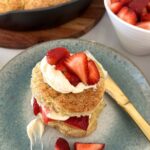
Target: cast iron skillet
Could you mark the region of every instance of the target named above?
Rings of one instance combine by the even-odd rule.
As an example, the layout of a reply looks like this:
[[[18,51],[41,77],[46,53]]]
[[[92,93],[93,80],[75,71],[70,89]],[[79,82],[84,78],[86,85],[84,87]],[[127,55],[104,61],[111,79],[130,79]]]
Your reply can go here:
[[[45,8],[36,9],[30,10],[26,10],[12,11],[2,14],[0,14],[0,28],[3,28],[13,30],[30,30],[42,28],[51,27],[62,24],[78,16],[88,5],[91,1],[92,0],[71,0],[71,1],[66,3],[51,7]]]

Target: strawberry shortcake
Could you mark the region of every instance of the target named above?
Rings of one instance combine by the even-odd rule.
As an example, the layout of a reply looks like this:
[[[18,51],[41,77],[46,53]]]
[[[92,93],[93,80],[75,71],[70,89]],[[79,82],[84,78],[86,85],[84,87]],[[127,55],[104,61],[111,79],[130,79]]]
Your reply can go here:
[[[105,89],[105,82],[104,71],[102,67],[96,60],[91,53],[84,51],[85,52],[70,53],[69,50],[63,47],[60,47],[49,50],[41,61],[33,68],[31,82],[32,97],[32,101],[33,111],[36,116],[40,117],[44,124],[48,125],[55,128],[64,134],[69,136],[76,137],[80,137],[87,136],[95,130],[97,125],[97,121],[99,114],[105,105],[103,98],[104,93]]]

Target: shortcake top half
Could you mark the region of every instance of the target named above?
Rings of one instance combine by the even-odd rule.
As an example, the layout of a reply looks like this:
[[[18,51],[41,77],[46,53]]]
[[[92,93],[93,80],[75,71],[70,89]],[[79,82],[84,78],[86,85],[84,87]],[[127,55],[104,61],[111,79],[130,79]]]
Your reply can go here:
[[[63,115],[72,116],[76,116],[85,115],[93,113],[96,108],[100,103],[103,97],[105,89],[105,77],[103,68],[89,52],[79,52],[75,54],[71,54],[66,48],[59,47],[47,52],[46,56],[39,62],[35,66],[32,71],[31,85],[32,93],[33,97],[35,97],[38,103],[43,106],[50,110],[52,110],[59,114]]]

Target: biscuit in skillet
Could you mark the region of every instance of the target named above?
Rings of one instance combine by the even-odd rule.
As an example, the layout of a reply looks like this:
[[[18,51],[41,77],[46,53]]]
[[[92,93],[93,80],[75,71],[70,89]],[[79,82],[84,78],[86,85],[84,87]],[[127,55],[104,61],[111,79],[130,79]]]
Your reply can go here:
[[[30,9],[41,8],[46,7],[53,6],[64,3],[70,1],[68,0],[35,0],[37,1],[33,0],[27,0],[29,1],[25,0],[25,5],[24,9]]]
[[[0,13],[5,13],[9,11],[20,10],[24,10],[40,8],[52,6],[56,5],[70,1],[71,0],[0,0]]]
[[[0,13],[4,13],[10,11],[18,10],[23,9],[24,5],[24,0],[0,0]]]

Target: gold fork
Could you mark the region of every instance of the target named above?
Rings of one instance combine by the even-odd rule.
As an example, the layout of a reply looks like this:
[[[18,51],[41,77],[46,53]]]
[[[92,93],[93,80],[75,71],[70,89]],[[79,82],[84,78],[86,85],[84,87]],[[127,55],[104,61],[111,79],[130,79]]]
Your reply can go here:
[[[138,126],[150,142],[150,125],[148,123],[141,115],[133,105],[129,99],[127,98],[123,92],[119,87],[112,79],[109,75],[108,76],[105,83],[106,85],[106,93],[108,93],[113,99],[114,100],[115,100],[117,104],[123,108],[129,115]]]

